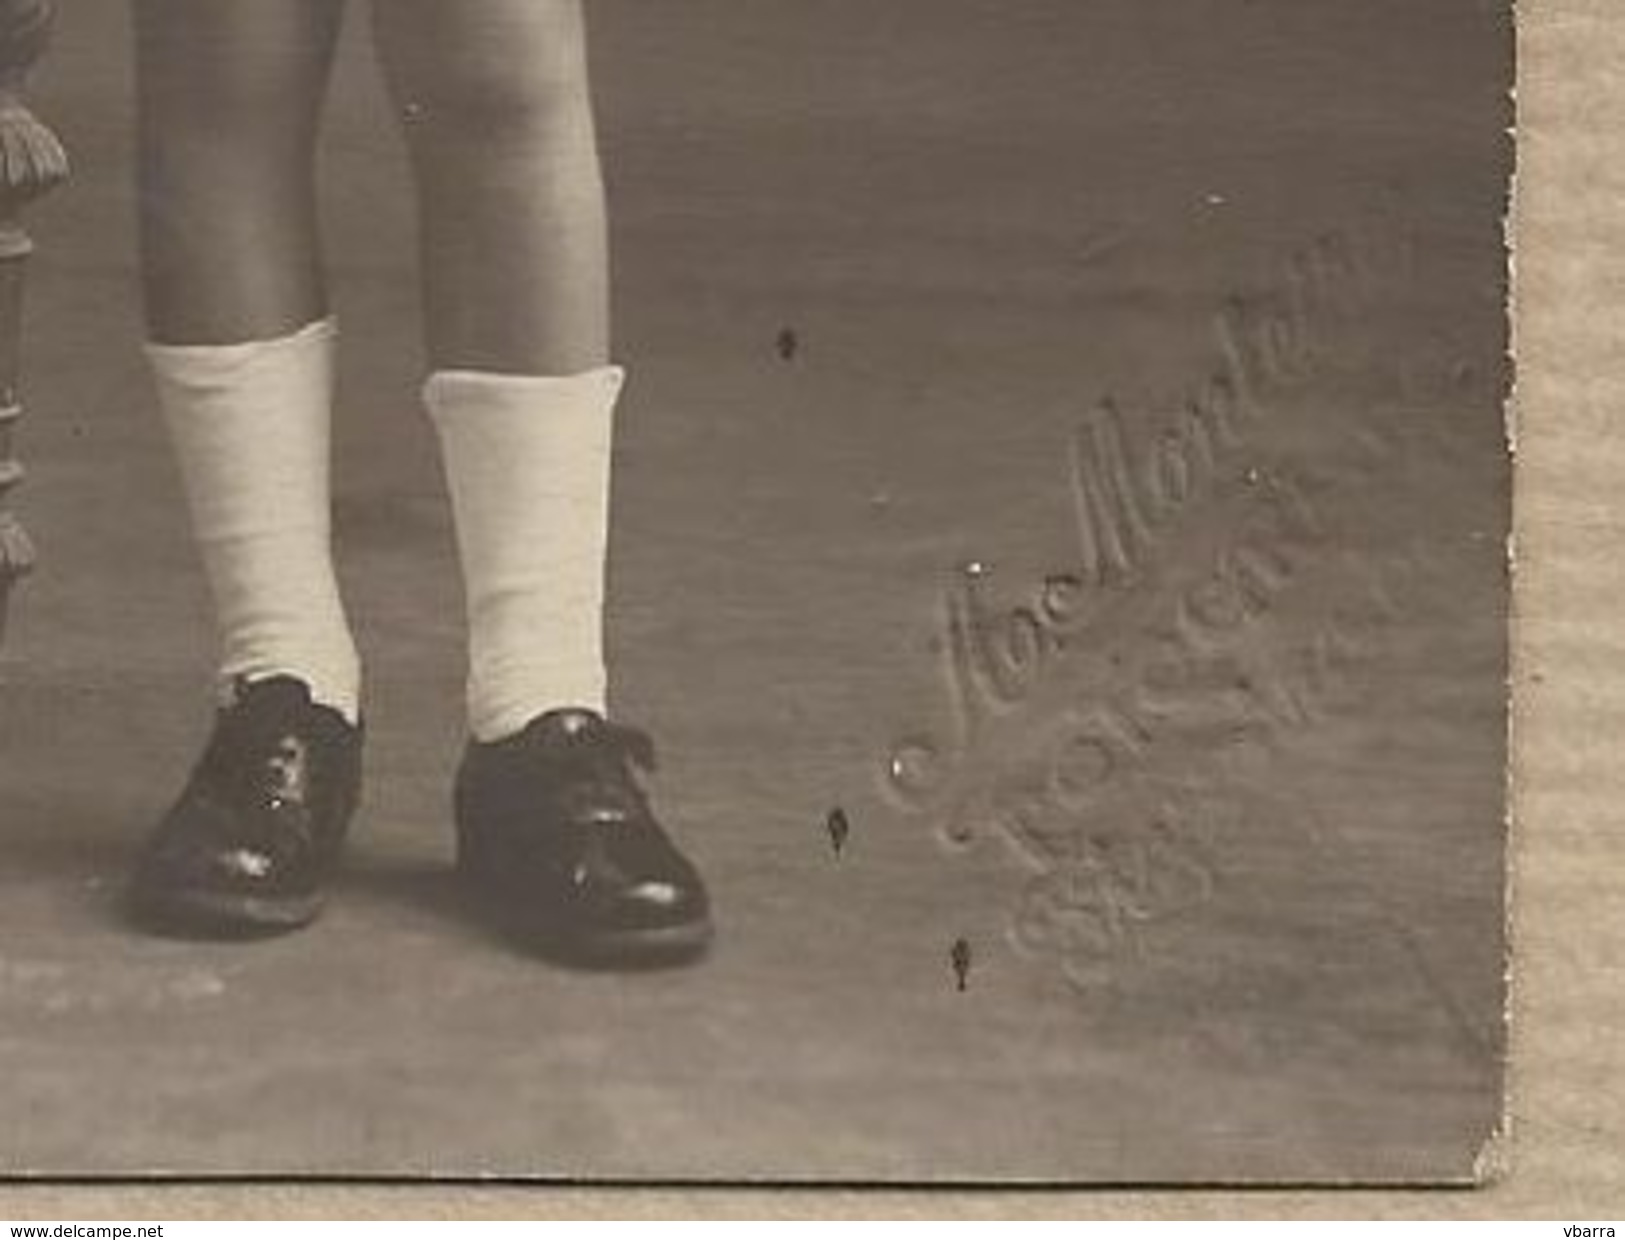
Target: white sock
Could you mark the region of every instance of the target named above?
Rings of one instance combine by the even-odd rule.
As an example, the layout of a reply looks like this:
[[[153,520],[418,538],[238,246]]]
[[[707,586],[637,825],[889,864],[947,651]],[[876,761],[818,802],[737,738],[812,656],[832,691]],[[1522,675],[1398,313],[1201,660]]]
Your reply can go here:
[[[564,706],[604,711],[606,682],[603,648],[603,611],[614,407],[625,377],[621,368],[608,366],[567,377],[532,377],[459,370],[436,372],[425,385],[424,399],[439,436],[456,525],[469,621],[468,709],[471,732],[481,741],[499,740],[522,729],[540,713]]]
[[[174,447],[217,616],[221,645],[219,670],[224,688],[240,676],[251,680],[286,674],[308,682],[314,699],[355,721],[359,713],[360,664],[341,604],[330,551],[330,427],[336,333],[333,322],[323,320],[281,339],[224,345],[149,345],[147,350],[163,415]]]

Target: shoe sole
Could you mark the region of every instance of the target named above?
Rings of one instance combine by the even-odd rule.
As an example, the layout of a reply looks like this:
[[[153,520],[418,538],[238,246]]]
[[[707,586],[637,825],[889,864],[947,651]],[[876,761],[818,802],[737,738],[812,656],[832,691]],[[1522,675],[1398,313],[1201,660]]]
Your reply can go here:
[[[713,924],[709,917],[667,926],[645,927],[588,933],[571,926],[548,921],[532,905],[516,902],[492,891],[491,886],[470,868],[458,867],[464,897],[473,912],[509,940],[544,960],[567,966],[631,971],[675,967],[695,961],[707,953],[715,936]]]
[[[326,902],[321,895],[273,900],[250,896],[233,896],[203,892],[184,893],[172,892],[157,896],[136,892],[128,902],[133,917],[146,928],[180,937],[234,939],[269,937],[301,929],[313,922],[321,913]]]
[[[506,937],[539,960],[566,968],[608,972],[645,972],[678,968],[697,962],[707,954],[714,936],[709,925],[590,937],[540,932],[531,927],[509,923],[501,927]]]
[[[532,945],[539,953],[560,961],[589,967],[630,970],[675,967],[695,961],[707,953],[714,938],[713,924],[707,920],[676,926],[614,932],[591,936],[561,934],[536,936]]]

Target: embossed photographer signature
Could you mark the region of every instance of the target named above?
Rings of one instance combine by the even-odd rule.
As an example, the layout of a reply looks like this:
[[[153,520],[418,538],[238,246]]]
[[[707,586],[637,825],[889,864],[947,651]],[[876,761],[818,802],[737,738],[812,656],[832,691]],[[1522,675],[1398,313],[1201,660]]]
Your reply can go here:
[[[1221,469],[1241,456],[1250,429],[1268,418],[1268,398],[1288,384],[1308,376],[1322,352],[1326,326],[1357,309],[1366,283],[1351,242],[1339,234],[1320,239],[1288,261],[1283,298],[1252,304],[1233,302],[1214,321],[1221,364],[1198,386],[1173,424],[1135,456],[1119,412],[1108,399],[1082,417],[1068,446],[1068,480],[1077,544],[1076,564],[1046,576],[1027,603],[994,616],[978,611],[979,565],[971,564],[949,584],[942,619],[952,733],[909,737],[893,747],[886,769],[886,784],[902,807],[941,815],[953,808],[968,757],[989,721],[1020,709],[1080,636],[1096,624],[1179,527],[1178,518],[1211,492]]]
[[[1068,480],[1076,544],[1075,562],[1044,577],[1018,607],[990,607],[986,567],[969,564],[949,582],[940,610],[949,729],[905,738],[892,747],[883,770],[888,793],[904,811],[933,819],[946,843],[961,848],[994,833],[1037,875],[1027,886],[1010,928],[1018,944],[1055,952],[1074,983],[1101,981],[1113,960],[1134,951],[1140,927],[1206,902],[1213,890],[1212,843],[1244,810],[1225,790],[1152,768],[1153,747],[1176,734],[1191,742],[1183,756],[1255,732],[1302,726],[1360,649],[1354,630],[1371,630],[1388,612],[1388,592],[1380,589],[1312,634],[1293,677],[1250,667],[1234,651],[1326,541],[1326,531],[1303,486],[1283,469],[1240,468],[1280,394],[1316,375],[1335,333],[1369,305],[1388,267],[1407,253],[1333,233],[1290,255],[1275,295],[1227,304],[1213,322],[1219,361],[1161,433],[1142,444],[1126,433],[1120,410],[1107,399],[1082,416],[1069,440]],[[1215,543],[1190,569],[1190,545]]]

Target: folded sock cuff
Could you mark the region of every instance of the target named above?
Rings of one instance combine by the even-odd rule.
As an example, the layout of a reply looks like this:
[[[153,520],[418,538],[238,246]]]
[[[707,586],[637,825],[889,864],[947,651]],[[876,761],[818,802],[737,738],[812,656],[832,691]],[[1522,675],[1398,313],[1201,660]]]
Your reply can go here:
[[[625,383],[627,371],[622,366],[610,364],[567,375],[553,376],[515,374],[467,369],[444,369],[432,373],[423,384],[423,400],[432,415],[454,402],[478,404],[483,400],[506,402],[515,395],[528,400],[594,394],[595,390],[607,406],[612,407]]]
[[[337,319],[329,315],[291,333],[278,337],[255,340],[214,343],[170,343],[150,340],[143,345],[147,356],[156,366],[168,363],[186,366],[210,366],[226,373],[244,364],[283,352],[330,345],[338,338]]]

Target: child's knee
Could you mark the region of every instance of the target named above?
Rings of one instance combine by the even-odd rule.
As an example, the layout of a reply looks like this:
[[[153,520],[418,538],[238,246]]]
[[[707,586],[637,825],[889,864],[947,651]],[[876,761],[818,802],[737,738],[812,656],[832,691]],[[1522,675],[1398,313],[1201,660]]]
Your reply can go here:
[[[563,48],[537,59],[514,57],[451,58],[403,101],[406,123],[464,143],[519,138],[544,138],[551,130],[575,124],[590,108],[585,56],[573,49]]]

